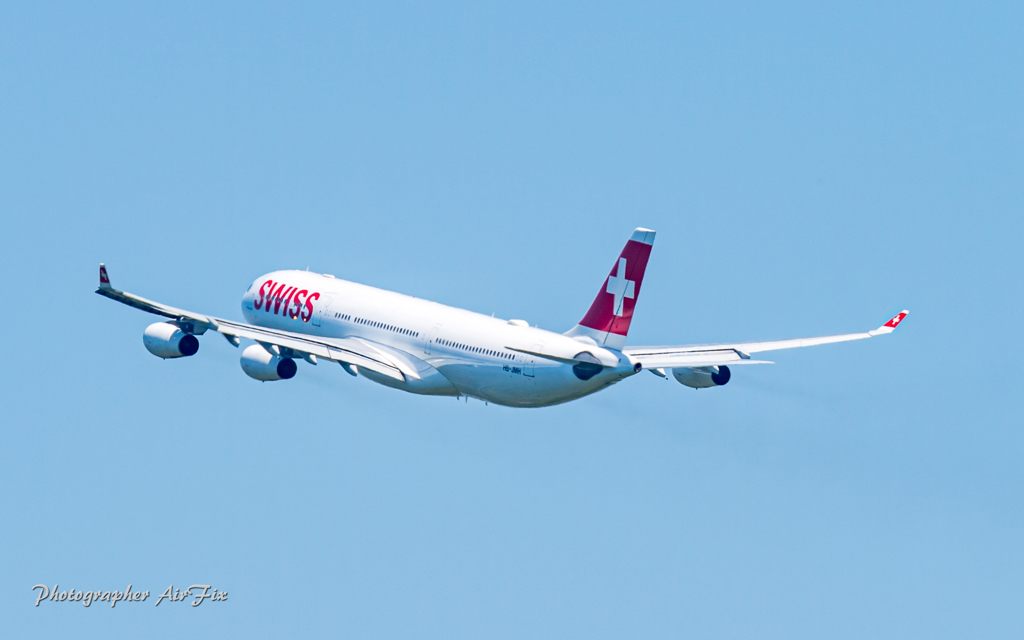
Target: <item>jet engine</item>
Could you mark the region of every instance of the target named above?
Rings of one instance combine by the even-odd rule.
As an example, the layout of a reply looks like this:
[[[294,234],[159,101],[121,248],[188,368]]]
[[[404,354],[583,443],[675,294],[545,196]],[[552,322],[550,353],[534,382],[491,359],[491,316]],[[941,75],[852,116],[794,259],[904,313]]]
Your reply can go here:
[[[706,388],[717,386],[722,386],[728,383],[731,377],[731,370],[726,366],[720,366],[696,367],[685,367],[672,369],[673,377],[680,383],[686,386],[697,389]]]
[[[293,378],[297,371],[297,365],[293,359],[272,354],[257,343],[246,348],[241,355],[240,363],[243,370],[249,377],[262,381],[272,381]]]
[[[577,378],[584,381],[588,380],[601,372],[603,368],[599,360],[591,353],[585,351],[577,354],[573,358],[579,362],[572,367],[572,371]]]
[[[191,356],[198,352],[199,346],[199,341],[194,335],[183,332],[177,325],[167,322],[158,322],[147,327],[144,332],[144,345],[150,353],[164,359]]]

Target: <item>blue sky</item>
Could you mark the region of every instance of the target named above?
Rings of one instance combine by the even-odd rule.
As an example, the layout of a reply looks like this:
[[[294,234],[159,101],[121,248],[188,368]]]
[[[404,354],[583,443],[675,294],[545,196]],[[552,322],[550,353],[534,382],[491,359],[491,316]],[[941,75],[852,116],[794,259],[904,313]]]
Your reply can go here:
[[[1021,284],[1024,193],[1024,13],[1019,3],[872,3],[864,5],[701,3],[558,4],[357,4],[7,4],[0,8],[0,260],[7,277],[0,455],[0,616],[10,637],[403,637],[1015,638],[1024,633]],[[306,268],[564,332],[581,318],[624,241],[636,225],[659,231],[629,339],[632,344],[772,339],[871,329],[906,307],[913,313],[892,337],[777,354],[775,365],[737,370],[728,387],[698,392],[644,373],[583,401],[538,411],[403,395],[329,366],[304,367],[290,383],[258,384],[241,373],[235,348],[208,335],[197,358],[163,362],[145,352],[140,335],[152,318],[93,295],[101,260],[118,288],[201,312],[239,318],[239,296],[256,276],[277,268]],[[151,589],[146,604],[32,606],[37,582],[84,589]],[[204,582],[229,592],[228,602],[152,607],[159,591]]]

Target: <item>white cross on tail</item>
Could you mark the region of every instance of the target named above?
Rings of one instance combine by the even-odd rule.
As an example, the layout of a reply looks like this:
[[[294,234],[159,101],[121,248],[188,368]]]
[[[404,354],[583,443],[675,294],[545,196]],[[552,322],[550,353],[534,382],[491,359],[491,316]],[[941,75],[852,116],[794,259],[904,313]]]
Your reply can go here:
[[[614,315],[619,316],[623,316],[623,299],[626,298],[634,299],[635,281],[626,279],[625,276],[627,260],[624,258],[619,258],[616,274],[608,276],[606,291],[614,296]]]

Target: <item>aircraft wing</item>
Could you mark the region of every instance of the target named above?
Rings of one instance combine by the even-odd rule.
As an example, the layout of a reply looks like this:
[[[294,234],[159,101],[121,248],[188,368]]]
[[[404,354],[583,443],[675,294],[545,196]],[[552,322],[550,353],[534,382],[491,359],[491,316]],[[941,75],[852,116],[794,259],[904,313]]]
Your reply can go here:
[[[697,367],[744,364],[762,364],[771,362],[750,359],[750,355],[756,353],[864,339],[891,333],[909,313],[905,309],[876,330],[866,332],[775,341],[702,345],[635,347],[623,349],[623,353],[642,364],[643,368],[652,370],[677,367]]]
[[[362,341],[351,338],[328,338],[251,325],[196,313],[148,300],[139,296],[112,288],[105,266],[100,264],[100,285],[96,293],[135,308],[171,319],[186,332],[201,335],[208,330],[213,330],[224,335],[231,344],[238,347],[240,338],[254,340],[275,354],[301,357],[315,364],[317,357],[365,368],[401,381],[407,377],[420,378],[416,371]]]

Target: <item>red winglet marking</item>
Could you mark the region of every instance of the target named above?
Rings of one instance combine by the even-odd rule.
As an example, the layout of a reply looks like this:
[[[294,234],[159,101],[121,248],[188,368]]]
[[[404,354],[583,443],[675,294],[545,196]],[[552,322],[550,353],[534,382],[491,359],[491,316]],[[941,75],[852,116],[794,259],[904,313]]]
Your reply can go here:
[[[895,329],[907,315],[907,312],[901,312],[894,317],[883,326],[887,327]]]

